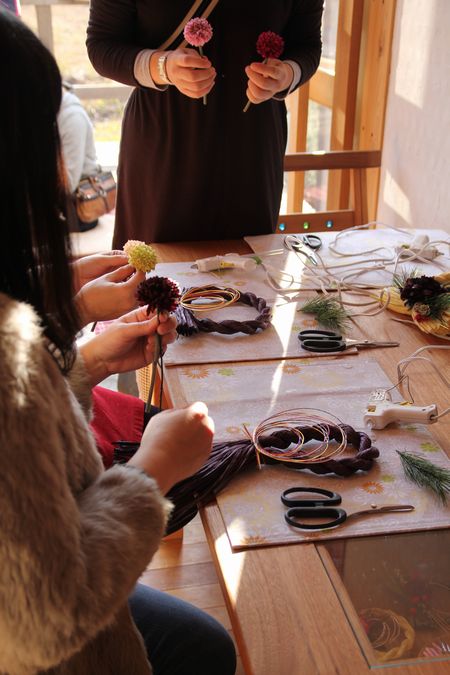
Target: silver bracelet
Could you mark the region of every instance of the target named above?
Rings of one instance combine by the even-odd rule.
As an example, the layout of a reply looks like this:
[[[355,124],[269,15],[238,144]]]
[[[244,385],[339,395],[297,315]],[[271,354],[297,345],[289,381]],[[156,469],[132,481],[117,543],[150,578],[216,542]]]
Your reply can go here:
[[[171,82],[167,74],[166,65],[166,63],[168,56],[167,52],[158,57],[157,63],[158,73],[161,80],[166,84],[171,84]]]

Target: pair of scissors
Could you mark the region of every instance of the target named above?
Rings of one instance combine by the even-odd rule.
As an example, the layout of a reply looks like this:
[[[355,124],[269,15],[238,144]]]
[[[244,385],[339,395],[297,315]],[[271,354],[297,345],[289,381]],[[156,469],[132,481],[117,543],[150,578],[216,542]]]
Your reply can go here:
[[[390,512],[405,512],[414,510],[414,506],[407,504],[383,505],[371,504],[370,508],[349,514],[339,506],[342,500],[340,494],[321,488],[293,487],[284,491],[281,495],[281,502],[289,508],[285,514],[285,519],[288,524],[299,529],[313,530],[335,528],[351,518],[367,515],[373,515]],[[313,523],[299,520],[302,518],[322,521]],[[316,495],[312,498],[303,498],[304,493]]]
[[[334,331],[318,330],[304,330],[299,332],[298,337],[300,341],[302,348],[308,351],[315,352],[334,352],[343,351],[349,347],[371,348],[380,347],[392,347],[399,346],[399,342],[385,341],[348,339],[343,337],[338,333]]]
[[[322,245],[322,241],[320,237],[312,234],[302,235],[289,234],[284,237],[284,247],[302,255],[308,259],[312,264],[317,265],[318,261],[315,251],[319,250]]]

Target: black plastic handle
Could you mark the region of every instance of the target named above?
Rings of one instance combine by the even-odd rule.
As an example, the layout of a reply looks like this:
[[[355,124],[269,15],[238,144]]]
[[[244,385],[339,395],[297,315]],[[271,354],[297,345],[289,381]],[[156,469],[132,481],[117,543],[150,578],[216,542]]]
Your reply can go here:
[[[342,336],[335,331],[331,331],[315,329],[308,330],[304,330],[299,332],[298,337],[300,340],[305,339],[328,339],[330,338],[336,340],[341,340]]]
[[[299,529],[314,530],[329,529],[337,526],[343,523],[347,518],[347,514],[343,509],[339,508],[319,507],[312,506],[308,507],[298,507],[290,508],[285,514],[285,519],[288,524]],[[324,523],[311,523],[303,522],[297,519],[304,517],[311,519],[332,518]]]
[[[320,237],[316,235],[311,234],[307,234],[302,236],[302,241],[313,250],[318,250],[320,249],[322,245],[322,241]]]
[[[303,507],[320,506],[332,506],[339,505],[342,500],[341,496],[337,493],[321,488],[299,487],[293,487],[285,490],[281,495],[281,500],[283,504],[289,507],[299,506]],[[296,498],[289,495],[304,494],[319,495],[326,498],[325,499],[321,499],[314,496],[313,498]]]
[[[301,340],[301,347],[305,350],[313,352],[333,352],[344,351],[346,348],[346,343],[340,340],[324,339],[310,339],[309,338]]]

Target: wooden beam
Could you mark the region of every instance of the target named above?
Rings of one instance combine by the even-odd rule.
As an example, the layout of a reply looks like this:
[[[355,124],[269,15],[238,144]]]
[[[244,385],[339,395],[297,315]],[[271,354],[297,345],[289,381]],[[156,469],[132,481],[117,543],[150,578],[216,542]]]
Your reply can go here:
[[[289,128],[288,151],[293,152],[305,151],[306,147],[309,94],[309,82],[303,86],[297,89],[289,98]],[[287,194],[287,211],[294,211],[303,205],[304,187],[304,174],[295,174],[291,173],[288,177]]]
[[[360,150],[355,151],[350,150],[346,151],[320,151],[308,153],[290,153],[285,156],[284,167],[285,171],[299,171],[335,169],[368,168],[380,167],[381,163],[381,151],[377,150],[370,150],[366,151]]]
[[[351,227],[355,224],[355,212],[352,210],[343,210],[339,211],[331,211],[308,213],[292,213],[278,216],[277,231],[285,233],[305,231],[312,232],[331,230],[340,230]]]
[[[310,79],[310,94],[309,92],[310,99],[319,104],[332,109],[333,101],[334,79],[334,73],[319,67],[319,68],[315,75]]]
[[[364,0],[341,0],[339,7],[336,54],[336,63],[330,139],[330,149],[335,150],[352,149],[354,146],[355,118],[359,62],[364,8]],[[327,200],[327,209],[347,208],[349,204],[349,191],[350,185],[348,172],[337,171],[330,175],[328,183]]]
[[[359,121],[356,146],[369,149],[382,148],[391,61],[392,39],[395,19],[396,5],[396,0],[366,0],[363,35],[364,41],[364,55],[360,78],[361,88],[358,115]],[[370,220],[376,219],[380,171],[375,171],[367,178],[368,204],[368,216]]]
[[[114,99],[127,100],[133,89],[131,86],[120,84],[103,85],[99,84],[93,84],[85,85],[73,84],[72,87],[73,92],[81,99],[87,100],[88,99]]]
[[[52,18],[51,7],[44,5],[36,5],[37,27],[38,37],[51,53],[54,53],[54,44],[53,35]]]

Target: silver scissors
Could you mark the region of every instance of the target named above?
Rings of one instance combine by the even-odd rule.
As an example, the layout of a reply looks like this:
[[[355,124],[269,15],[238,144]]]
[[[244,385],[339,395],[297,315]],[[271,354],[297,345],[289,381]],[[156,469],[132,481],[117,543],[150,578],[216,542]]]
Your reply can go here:
[[[322,245],[322,241],[319,236],[311,234],[301,235],[289,234],[284,237],[284,247],[302,255],[314,265],[318,265],[318,260],[315,251],[319,250]]]
[[[338,333],[333,331],[319,330],[304,330],[299,332],[298,337],[300,341],[302,348],[308,351],[321,353],[343,351],[349,347],[369,348],[384,347],[394,347],[399,346],[399,342],[385,341],[348,339],[343,337]]]
[[[315,530],[332,528],[340,525],[351,518],[367,515],[373,515],[390,512],[405,512],[414,510],[414,506],[408,504],[386,505],[371,504],[369,508],[349,514],[339,506],[342,500],[341,496],[337,493],[321,488],[293,487],[284,491],[281,495],[281,502],[289,508],[285,514],[285,519],[288,524],[299,529]],[[322,520],[322,522],[305,522],[298,518],[303,518],[315,520]],[[314,498],[303,498],[304,493],[313,494]]]

